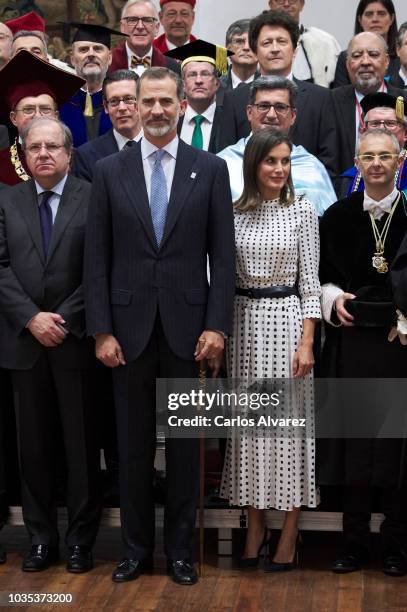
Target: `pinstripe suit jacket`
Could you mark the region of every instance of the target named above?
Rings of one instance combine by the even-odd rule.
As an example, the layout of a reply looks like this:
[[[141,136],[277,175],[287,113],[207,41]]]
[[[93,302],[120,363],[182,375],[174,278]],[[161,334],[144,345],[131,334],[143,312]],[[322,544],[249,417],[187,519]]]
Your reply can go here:
[[[134,361],[142,352],[150,338],[158,310],[170,348],[179,357],[192,360],[197,339],[204,329],[231,331],[234,288],[234,230],[232,204],[227,167],[223,160],[185,144],[180,140],[163,238],[159,248],[156,244],[142,163],[140,142],[119,154],[98,162],[94,173],[85,247],[85,291],[87,326],[88,334],[113,333],[121,345],[127,362]],[[208,286],[207,273],[207,255],[209,259],[211,279]]]

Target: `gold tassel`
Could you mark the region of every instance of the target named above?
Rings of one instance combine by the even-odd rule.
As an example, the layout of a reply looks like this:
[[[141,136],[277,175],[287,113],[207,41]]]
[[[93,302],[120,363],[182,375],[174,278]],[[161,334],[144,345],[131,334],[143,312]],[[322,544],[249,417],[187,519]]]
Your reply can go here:
[[[93,112],[93,108],[91,94],[90,96],[89,92],[86,92],[86,99],[84,112],[84,116],[87,117],[93,117],[94,113]]]
[[[226,74],[228,69],[227,58],[227,51],[226,47],[216,46],[216,67],[221,74],[221,75],[225,75]]]
[[[404,100],[402,96],[398,96],[397,98],[396,105],[396,117],[400,122],[404,122],[404,114],[405,116],[404,107]]]

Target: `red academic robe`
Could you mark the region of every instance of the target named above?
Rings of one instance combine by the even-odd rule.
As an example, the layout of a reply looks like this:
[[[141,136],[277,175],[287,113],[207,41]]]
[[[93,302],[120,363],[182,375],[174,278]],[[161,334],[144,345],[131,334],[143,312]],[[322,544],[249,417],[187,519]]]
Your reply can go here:
[[[169,51],[169,49],[166,42],[166,37],[164,32],[163,34],[156,38],[153,42],[153,46],[157,49],[163,54]],[[189,42],[193,42],[193,41],[197,40],[196,37],[191,34],[190,37]]]
[[[0,153],[0,182],[10,186],[20,183],[23,179],[20,178],[16,172],[12,163],[11,160],[10,148],[8,147],[1,150]],[[20,144],[17,145],[18,155],[20,160],[27,174],[31,176],[25,161],[25,156]]]

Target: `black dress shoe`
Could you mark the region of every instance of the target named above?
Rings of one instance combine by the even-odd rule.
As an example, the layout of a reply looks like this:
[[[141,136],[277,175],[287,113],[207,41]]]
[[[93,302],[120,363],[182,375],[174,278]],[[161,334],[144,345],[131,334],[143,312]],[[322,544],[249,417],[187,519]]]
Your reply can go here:
[[[387,575],[396,577],[400,577],[406,575],[407,571],[407,561],[405,556],[401,551],[396,553],[390,554],[384,558],[382,571]]]
[[[342,574],[349,573],[360,570],[367,562],[367,556],[353,552],[345,552],[336,559],[332,567],[332,572]]]
[[[7,559],[7,555],[6,552],[2,546],[0,544],[0,564],[4,564],[5,563]]]
[[[167,573],[175,583],[183,585],[192,585],[198,583],[198,576],[193,564],[188,560],[167,560]]]
[[[59,552],[57,547],[53,547],[43,544],[38,545],[33,545],[30,551],[25,558],[22,565],[22,570],[29,572],[37,572],[42,571],[48,568],[53,564],[59,562]]]
[[[126,582],[137,579],[141,574],[150,573],[153,571],[153,561],[150,557],[149,559],[138,560],[132,559],[124,559],[115,569],[112,574],[112,580],[115,582]]]
[[[75,573],[83,573],[93,569],[93,564],[92,551],[89,546],[81,545],[76,545],[69,548],[69,555],[66,568],[68,572]]]

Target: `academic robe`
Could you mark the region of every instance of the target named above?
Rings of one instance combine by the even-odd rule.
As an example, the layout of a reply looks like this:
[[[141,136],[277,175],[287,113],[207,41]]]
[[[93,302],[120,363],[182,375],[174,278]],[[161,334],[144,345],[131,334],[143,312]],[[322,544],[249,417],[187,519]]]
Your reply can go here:
[[[163,54],[169,51],[170,50],[167,45],[166,37],[165,33],[164,33],[159,36],[153,41],[153,46],[157,49]],[[193,41],[197,40],[195,36],[191,34],[189,38],[189,42],[193,42]]]
[[[387,341],[391,325],[396,323],[396,307],[393,300],[390,272],[381,275],[372,266],[372,257],[376,249],[369,214],[363,210],[364,193],[357,193],[337,202],[327,209],[320,222],[321,251],[320,256],[320,284],[333,283],[346,292],[355,294],[359,300],[351,300],[345,305],[351,313],[360,317],[360,324],[350,327],[335,327],[326,323],[326,337],[322,355],[322,372],[324,376],[335,378],[407,378],[407,352],[397,339],[392,342]],[[404,442],[399,439],[364,439],[323,439],[318,441],[317,470],[319,484],[342,484],[358,486],[375,486],[398,487],[404,478]],[[407,230],[407,200],[403,195],[394,213],[385,244],[385,256],[390,268]],[[388,406],[380,398],[375,405],[369,404],[367,418],[375,419],[379,431]],[[387,217],[386,212],[378,223],[380,231]],[[386,323],[376,326],[379,316],[386,319]],[[337,410],[341,411],[346,407],[338,400]],[[380,303],[377,311],[374,303]]]
[[[16,185],[22,181],[16,172],[11,160],[10,147],[0,150],[0,182],[10,186]],[[31,176],[25,161],[25,156],[20,144],[18,142],[17,146],[17,150],[19,158],[27,174]]]
[[[112,126],[109,116],[104,110],[103,105],[102,90],[91,94],[94,117],[90,120],[84,117],[84,113],[86,101],[86,92],[80,88],[73,97],[66,103],[61,108],[59,112],[60,118],[71,130],[73,137],[73,144],[75,148],[79,147],[86,142],[106,133]]]

